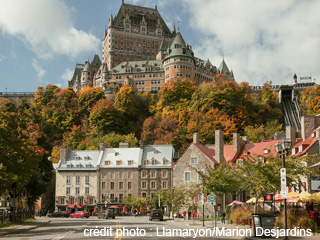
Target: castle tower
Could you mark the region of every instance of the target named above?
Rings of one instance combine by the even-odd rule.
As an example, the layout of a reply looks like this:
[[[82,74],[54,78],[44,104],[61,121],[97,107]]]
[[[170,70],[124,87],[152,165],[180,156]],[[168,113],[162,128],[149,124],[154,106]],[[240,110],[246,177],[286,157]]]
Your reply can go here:
[[[102,62],[108,65],[108,71],[122,62],[131,61],[155,60],[162,38],[165,38],[168,43],[172,42],[174,36],[169,29],[156,8],[150,8],[132,5],[122,2],[122,4],[117,15],[113,17],[112,13],[108,21],[107,31],[105,30],[102,42]]]
[[[177,79],[182,79],[193,80],[194,76],[194,72],[195,62],[192,50],[185,42],[180,32],[178,32],[170,47],[167,48],[166,55],[163,61],[163,65],[165,73],[165,82]]]
[[[90,65],[89,61],[85,61],[84,67],[82,72],[81,83],[81,88],[88,86],[93,86],[93,76]]]
[[[223,74],[225,74],[227,76],[228,80],[233,81],[234,81],[234,76],[232,71],[230,71],[224,59],[223,59],[218,69],[218,73]]]

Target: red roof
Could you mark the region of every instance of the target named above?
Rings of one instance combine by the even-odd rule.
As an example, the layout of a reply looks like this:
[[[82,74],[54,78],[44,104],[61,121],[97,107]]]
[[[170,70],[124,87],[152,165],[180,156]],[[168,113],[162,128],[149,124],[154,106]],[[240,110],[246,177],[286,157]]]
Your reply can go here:
[[[297,149],[295,151],[294,157],[295,156],[300,156],[305,155],[310,148],[317,142],[316,131],[315,129],[311,134],[306,140],[298,142],[293,148]],[[302,151],[300,152],[299,153],[299,149],[302,144]]]
[[[275,151],[274,147],[277,142],[281,142],[283,140],[263,140],[262,142],[256,143],[247,144],[245,145],[241,155],[240,154],[239,158],[245,158],[246,154],[251,155],[253,154],[259,156],[268,156],[271,152],[271,156],[275,157],[277,156],[277,152]]]

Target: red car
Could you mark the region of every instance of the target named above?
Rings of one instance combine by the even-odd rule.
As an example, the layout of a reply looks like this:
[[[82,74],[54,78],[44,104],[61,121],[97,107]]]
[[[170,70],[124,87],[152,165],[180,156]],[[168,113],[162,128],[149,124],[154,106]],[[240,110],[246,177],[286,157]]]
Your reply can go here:
[[[70,213],[70,218],[81,218],[85,217],[88,218],[90,217],[90,213],[81,211],[76,211],[78,212],[75,212],[71,214]]]

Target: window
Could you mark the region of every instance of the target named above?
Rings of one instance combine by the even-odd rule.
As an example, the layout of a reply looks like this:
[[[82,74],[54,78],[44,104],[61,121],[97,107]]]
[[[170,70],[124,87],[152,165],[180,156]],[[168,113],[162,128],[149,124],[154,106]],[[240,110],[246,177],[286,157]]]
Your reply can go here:
[[[60,198],[60,205],[64,205],[64,198]]]
[[[241,166],[243,166],[243,159],[237,159],[237,164]]]
[[[202,181],[201,173],[202,174],[204,174],[204,170],[200,170],[202,171],[198,171],[198,180],[199,182]]]
[[[258,158],[261,163],[265,163],[265,161],[264,157],[260,157]]]
[[[110,178],[113,179],[114,179],[114,172],[111,172],[110,174]]]
[[[152,159],[152,163],[151,161],[152,165],[156,165],[156,161],[153,157]]]
[[[106,173],[104,171],[102,174],[102,179],[106,179]]]
[[[151,170],[151,178],[156,178],[156,170]]]
[[[146,198],[147,197],[147,193],[143,192],[142,195],[142,197]]]
[[[113,200],[114,200],[114,194],[110,194],[110,199]]]
[[[151,184],[150,188],[152,189],[156,189],[156,181],[151,181],[150,184]]]
[[[78,201],[79,199],[79,204],[83,204],[83,198],[79,198]]]
[[[75,189],[75,195],[79,195],[80,193],[80,189],[81,188],[77,187]]]
[[[142,170],[141,175],[142,178],[147,178],[147,171],[146,170]]]
[[[190,182],[191,180],[191,172],[185,172],[184,182]]]
[[[76,176],[76,184],[79,185],[80,183],[80,176]]]
[[[117,166],[120,166],[121,164],[121,160],[117,160],[116,163]]]
[[[167,178],[168,176],[168,170],[162,170],[162,178]]]
[[[102,182],[102,190],[105,190],[106,188],[106,182]]]
[[[167,189],[168,185],[167,181],[162,181],[162,189]]]
[[[70,194],[70,187],[66,187],[66,195],[69,196]]]
[[[191,158],[191,164],[197,164],[198,163],[197,158]]]
[[[163,165],[166,165],[168,161],[167,160],[166,158],[163,158]]]
[[[93,205],[93,198],[89,198],[89,204],[92,205]]]
[[[119,200],[122,200],[123,198],[123,194],[119,194]]]
[[[132,179],[132,172],[128,172],[128,179]]]
[[[114,182],[110,182],[110,189],[113,190],[114,188]]]
[[[146,159],[143,160],[143,165],[147,165],[148,164],[148,160]]]
[[[121,189],[122,191],[123,187],[123,182],[119,182],[119,189]]]
[[[70,198],[70,204],[74,204],[74,198]]]
[[[133,164],[133,160],[128,160],[128,166],[134,165]]]
[[[264,149],[264,154],[267,154],[268,153],[268,149]]]
[[[89,179],[90,181],[90,176],[85,176],[85,184],[89,184],[90,183]]]
[[[109,166],[110,165],[110,161],[108,160],[104,162],[105,167],[106,166]]]
[[[89,195],[89,187],[85,187],[85,195]]]
[[[146,181],[142,181],[141,186],[142,189],[146,189],[147,187],[147,182]]]
[[[128,190],[131,190],[132,188],[132,182],[128,182],[127,184]]]
[[[119,172],[118,177],[119,175],[119,179],[123,179],[123,172]]]
[[[66,184],[69,185],[71,184],[71,176],[66,176]]]

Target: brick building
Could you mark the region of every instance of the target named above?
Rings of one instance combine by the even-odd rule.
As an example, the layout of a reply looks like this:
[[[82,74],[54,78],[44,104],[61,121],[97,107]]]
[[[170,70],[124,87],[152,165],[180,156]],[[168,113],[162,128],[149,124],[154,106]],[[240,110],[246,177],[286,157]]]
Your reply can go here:
[[[128,84],[136,91],[146,91],[157,92],[167,82],[174,79],[181,78],[193,81],[197,84],[205,82],[212,82],[214,76],[222,73],[226,75],[230,80],[234,80],[233,72],[229,70],[225,61],[223,60],[218,68],[210,63],[209,59],[205,61],[195,56],[191,46],[186,43],[180,32],[176,32],[175,27],[171,32],[156,8],[149,8],[127,4],[123,2],[119,11],[115,18],[111,15],[102,42],[102,64],[98,55],[95,55],[91,63],[87,61],[83,64],[77,64],[72,78],[69,82],[69,86],[77,92],[85,86],[89,86],[100,87],[106,94],[115,92],[119,90],[123,84]]]

